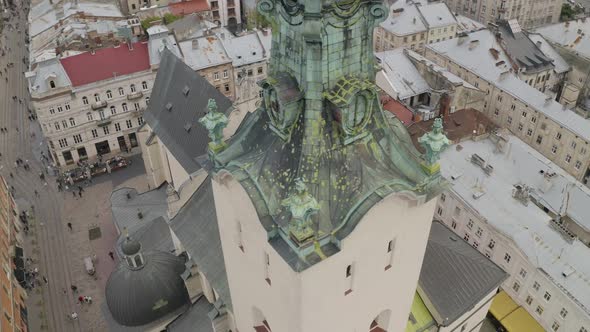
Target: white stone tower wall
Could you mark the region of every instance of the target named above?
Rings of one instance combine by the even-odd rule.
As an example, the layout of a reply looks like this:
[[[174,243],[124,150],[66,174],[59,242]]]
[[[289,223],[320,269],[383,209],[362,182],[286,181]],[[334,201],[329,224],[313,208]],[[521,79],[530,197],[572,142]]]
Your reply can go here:
[[[297,274],[268,243],[267,234],[259,221],[255,210],[248,195],[238,182],[226,173],[217,177],[213,184],[219,227],[231,294],[236,326],[241,331],[250,331],[265,318],[274,332],[369,331],[370,324],[381,312],[390,310],[388,325],[383,326],[388,331],[403,331],[406,326],[423,259],[435,205],[435,200],[418,206],[403,195],[390,195],[370,210],[352,233],[342,241],[342,251]],[[388,242],[394,240],[393,262],[388,251]],[[352,265],[350,278],[346,276],[347,265]],[[266,253],[271,264],[266,265]],[[384,270],[390,263],[392,268]],[[344,293],[349,289],[353,290],[348,294]],[[270,279],[270,286],[265,279]]]

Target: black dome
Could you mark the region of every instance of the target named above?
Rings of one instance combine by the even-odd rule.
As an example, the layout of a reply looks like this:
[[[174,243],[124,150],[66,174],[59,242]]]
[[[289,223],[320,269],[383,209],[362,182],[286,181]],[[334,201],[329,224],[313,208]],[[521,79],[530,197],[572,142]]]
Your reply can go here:
[[[121,249],[123,253],[124,254],[128,256],[137,254],[140,250],[141,249],[141,245],[139,242],[132,239],[128,237],[121,245]]]
[[[106,286],[106,297],[107,305],[114,319],[120,324],[126,326],[140,326],[153,322],[190,303],[189,294],[180,275],[185,271],[184,259],[169,253],[157,251],[143,253],[145,261],[143,268],[135,270],[129,268],[124,260],[120,262],[110,276]]]

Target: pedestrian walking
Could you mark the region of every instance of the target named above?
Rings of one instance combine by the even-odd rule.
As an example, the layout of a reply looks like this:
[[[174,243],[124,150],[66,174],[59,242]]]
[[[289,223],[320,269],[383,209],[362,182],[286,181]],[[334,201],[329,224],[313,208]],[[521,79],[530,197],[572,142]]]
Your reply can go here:
[[[47,280],[46,276],[43,276],[42,278],[45,283],[48,284],[48,278]]]
[[[73,191],[72,190],[73,197],[76,198],[76,193]]]
[[[80,198],[82,198],[82,193],[80,190],[79,193],[78,193]]]
[[[76,293],[78,289],[77,286],[73,285],[71,285],[71,288],[74,293]]]
[[[110,258],[114,261],[114,253],[111,251],[110,250],[108,254]]]
[[[34,190],[34,193],[36,197],[39,197],[39,194],[37,190]]]
[[[70,230],[71,231],[73,231],[72,224],[73,223],[69,222],[68,221],[67,226]]]

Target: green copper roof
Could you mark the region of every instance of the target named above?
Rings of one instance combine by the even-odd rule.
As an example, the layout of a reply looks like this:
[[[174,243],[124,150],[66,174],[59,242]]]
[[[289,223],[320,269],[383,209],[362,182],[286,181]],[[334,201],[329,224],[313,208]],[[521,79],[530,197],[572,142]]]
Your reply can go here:
[[[286,260],[297,262],[291,265],[296,269],[302,269],[338,251],[340,240],[349,235],[368,210],[385,197],[394,192],[404,192],[423,202],[439,194],[445,184],[435,167],[423,167],[426,163],[422,155],[415,149],[405,128],[398,119],[384,116],[375,85],[375,64],[372,46],[372,30],[387,16],[387,9],[378,0],[321,1],[263,0],[258,5],[259,11],[271,21],[273,26],[273,40],[269,77],[260,83],[264,93],[262,107],[247,117],[222,151],[209,151],[214,172],[229,171],[239,180],[252,199],[260,220],[269,233],[269,239]],[[393,217],[391,222],[404,222]],[[297,255],[294,261],[287,255]],[[279,237],[287,245],[279,244]]]

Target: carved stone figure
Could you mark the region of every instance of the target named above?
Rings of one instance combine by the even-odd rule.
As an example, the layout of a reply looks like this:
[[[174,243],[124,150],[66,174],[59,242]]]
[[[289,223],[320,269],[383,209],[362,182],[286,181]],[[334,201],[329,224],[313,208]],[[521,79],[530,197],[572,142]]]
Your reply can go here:
[[[217,111],[217,105],[215,99],[209,99],[208,106],[208,113],[203,117],[198,122],[205,127],[209,132],[208,136],[212,140],[209,144],[209,148],[210,152],[214,154],[220,151],[225,147],[225,143],[223,141],[223,129],[228,125],[228,119],[225,114]]]
[[[450,144],[450,142],[443,132],[443,124],[441,118],[436,118],[433,124],[432,130],[421,137],[417,140],[424,149],[425,149],[425,153],[424,157],[425,161],[425,165],[430,172],[433,173],[439,170],[438,161],[440,159],[440,155]]]
[[[319,211],[320,207],[316,199],[310,195],[305,184],[301,178],[295,180],[295,193],[293,193],[288,197],[282,201],[282,206],[287,207],[291,213],[292,218],[290,224],[290,232],[300,243],[314,235],[311,226],[311,216]]]

